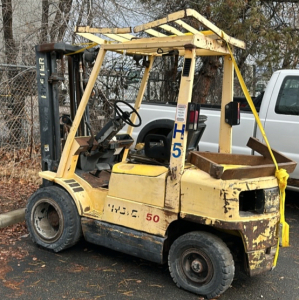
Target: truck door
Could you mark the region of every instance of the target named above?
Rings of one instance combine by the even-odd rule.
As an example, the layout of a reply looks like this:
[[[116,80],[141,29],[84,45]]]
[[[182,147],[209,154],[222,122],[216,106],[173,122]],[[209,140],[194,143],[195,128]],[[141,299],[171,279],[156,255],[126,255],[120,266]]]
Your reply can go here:
[[[285,155],[294,160],[299,161],[299,75],[298,71],[286,70],[288,71],[281,71],[273,91],[268,108],[264,125],[269,142],[272,148],[281,152]],[[299,178],[299,167],[297,166],[291,178]],[[261,134],[258,129],[257,137],[261,139]],[[274,98],[276,94],[276,102]]]

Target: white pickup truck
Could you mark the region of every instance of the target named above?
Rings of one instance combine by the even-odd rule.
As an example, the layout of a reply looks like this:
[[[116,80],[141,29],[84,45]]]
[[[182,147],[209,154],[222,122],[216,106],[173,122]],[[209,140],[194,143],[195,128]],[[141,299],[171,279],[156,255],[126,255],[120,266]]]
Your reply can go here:
[[[296,170],[291,174],[292,178],[288,182],[288,188],[299,191],[299,70],[281,70],[275,72],[272,76],[267,86],[259,108],[259,116],[264,128],[271,147],[297,162]],[[172,130],[175,114],[176,106],[168,104],[147,103],[143,102],[139,111],[142,119],[142,125],[134,130],[133,135],[134,140],[138,142],[143,142],[146,135],[150,133],[157,133],[166,135]],[[258,128],[251,110],[247,108],[247,111],[241,109],[240,126],[234,126],[232,143],[233,149],[233,153],[244,154],[251,154],[251,149],[246,146],[248,139],[252,136],[257,138],[263,142],[263,138]],[[219,125],[220,119],[220,109],[202,106],[200,114],[207,116],[206,128],[199,143],[199,147],[200,151],[205,151],[218,152]]]

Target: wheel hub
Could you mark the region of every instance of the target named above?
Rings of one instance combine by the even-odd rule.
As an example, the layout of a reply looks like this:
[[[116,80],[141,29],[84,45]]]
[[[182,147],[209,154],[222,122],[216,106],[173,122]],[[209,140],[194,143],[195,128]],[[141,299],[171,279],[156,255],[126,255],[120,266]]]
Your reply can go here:
[[[48,218],[49,224],[53,227],[57,227],[59,224],[59,217],[56,211],[54,210],[50,210],[49,208],[48,214]]]
[[[37,202],[33,208],[32,213],[33,222],[35,231],[38,235],[40,239],[47,243],[51,242],[52,243],[60,238],[63,231],[63,219],[62,214],[58,206],[54,202],[49,199],[42,199]]]
[[[201,262],[197,259],[196,259],[192,261],[191,266],[192,270],[196,273],[199,273],[203,271],[203,266]]]
[[[127,111],[126,110],[123,114],[123,116],[125,119],[129,119],[130,117],[130,113]]]
[[[181,268],[186,277],[191,281],[197,284],[203,285],[208,283],[212,279],[214,274],[214,270],[213,265],[209,257],[205,252],[200,249],[196,248],[190,248],[185,250],[182,254],[180,262],[181,264]]]

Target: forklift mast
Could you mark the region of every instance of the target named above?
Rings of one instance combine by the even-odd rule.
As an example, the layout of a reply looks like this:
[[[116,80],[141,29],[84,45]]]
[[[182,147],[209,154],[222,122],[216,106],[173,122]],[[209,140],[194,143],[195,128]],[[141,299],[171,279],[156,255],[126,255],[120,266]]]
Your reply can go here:
[[[39,112],[41,148],[42,167],[42,171],[56,171],[60,160],[62,151],[61,140],[63,134],[59,111],[59,82],[65,81],[64,58],[67,55],[68,66],[70,105],[70,121],[74,118],[83,93],[81,86],[83,87],[83,82],[80,82],[80,78],[79,71],[83,72],[82,63],[83,52],[80,47],[70,45],[63,43],[51,43],[36,46],[37,81]],[[83,135],[85,132],[84,120],[82,120],[78,129],[77,135]],[[58,71],[60,65],[60,71]]]

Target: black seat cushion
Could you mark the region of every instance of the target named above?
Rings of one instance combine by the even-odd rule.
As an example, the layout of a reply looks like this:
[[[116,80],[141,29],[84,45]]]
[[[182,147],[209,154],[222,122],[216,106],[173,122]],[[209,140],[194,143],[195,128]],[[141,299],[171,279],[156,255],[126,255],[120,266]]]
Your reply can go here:
[[[144,148],[145,154],[147,157],[166,160],[169,160],[170,156],[170,141],[167,137],[163,135],[154,134],[150,134],[145,137],[145,144]]]

